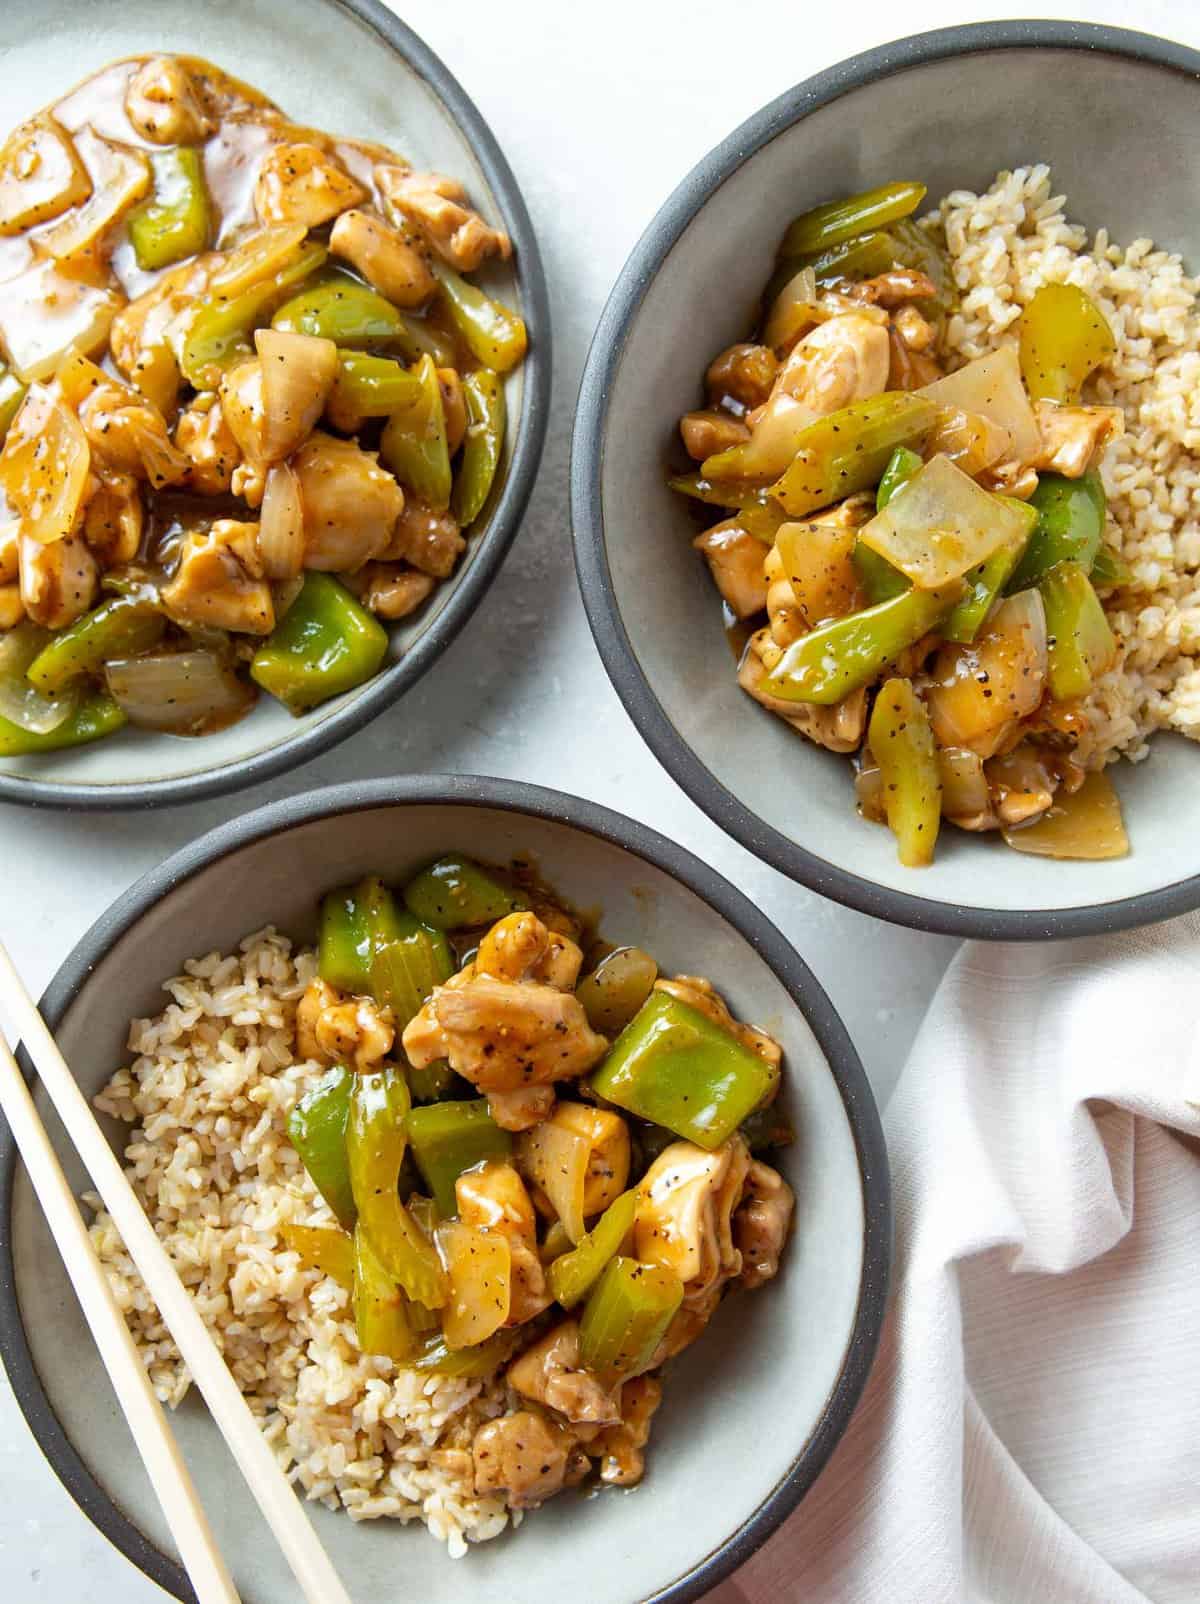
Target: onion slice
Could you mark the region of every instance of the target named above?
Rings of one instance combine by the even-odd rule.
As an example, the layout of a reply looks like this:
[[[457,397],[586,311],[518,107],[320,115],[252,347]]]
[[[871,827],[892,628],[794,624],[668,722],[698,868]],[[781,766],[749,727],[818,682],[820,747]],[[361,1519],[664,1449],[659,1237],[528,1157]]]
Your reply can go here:
[[[68,719],[77,706],[78,696],[73,690],[46,697],[26,679],[26,670],[53,636],[26,619],[8,631],[0,634],[0,715],[27,733],[46,734],[56,729]]]
[[[198,650],[175,653],[159,653],[108,662],[105,674],[110,692],[134,725],[180,735],[203,735],[231,724],[243,715],[256,699],[255,689],[209,651]]]

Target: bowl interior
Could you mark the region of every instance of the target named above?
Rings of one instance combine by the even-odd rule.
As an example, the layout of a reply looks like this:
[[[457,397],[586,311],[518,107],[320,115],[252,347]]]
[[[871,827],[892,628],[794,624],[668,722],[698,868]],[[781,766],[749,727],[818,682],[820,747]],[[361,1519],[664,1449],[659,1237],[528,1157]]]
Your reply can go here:
[[[45,0],[34,25],[31,12],[19,6],[0,10],[0,81],[4,88],[3,131],[64,93],[79,80],[120,56],[162,49],[202,55],[259,88],[299,122],[390,145],[418,167],[429,166],[460,179],[487,220],[504,225],[503,209],[470,142],[432,85],[353,10],[332,0],[257,0],[253,7],[217,0],[198,6],[187,0],[124,0],[120,6],[95,8],[70,0]],[[352,703],[378,692],[384,680],[379,678],[296,719],[275,700],[264,695],[249,716],[224,731],[197,740],[125,731],[103,742],[38,758],[0,759],[0,776],[23,777],[53,788],[80,785],[127,788],[208,776],[252,757],[273,755],[300,734],[313,738]],[[534,398],[525,363],[507,381],[509,428],[502,468],[489,513],[476,525],[456,572],[412,619],[389,627],[391,644],[383,675],[423,641],[451,635],[442,616],[479,559]],[[512,263],[486,274],[489,289],[529,317],[528,297]]]
[[[532,1516],[523,1530],[477,1548],[461,1566],[419,1528],[350,1520],[312,1505],[318,1529],[355,1598],[391,1598],[400,1575],[405,1596],[443,1604],[469,1599],[489,1604],[556,1604],[564,1596],[586,1597],[590,1604],[634,1604],[663,1590],[706,1558],[769,1497],[814,1434],[851,1348],[864,1264],[864,1198],[855,1142],[839,1089],[813,1033],[769,963],[724,917],[670,875],[619,846],[565,824],[493,808],[409,805],[320,819],[275,834],[220,858],[172,889],[104,953],[68,1009],[57,1036],[89,1095],[128,1057],[124,1043],[130,1017],[163,1007],[159,985],[190,956],[229,946],[268,922],[304,939],[319,891],[372,870],[399,879],[425,859],[456,846],[496,861],[532,851],[547,879],[582,909],[603,909],[602,930],[612,939],[645,944],[668,972],[704,972],[726,992],[734,1011],[780,1036],[786,1050],[788,1102],[799,1136],[782,1165],[798,1194],[798,1227],[781,1276],[770,1289],[725,1306],[711,1331],[673,1369],[643,1487],[580,1504],[569,1494]],[[154,1544],[171,1552],[165,1525],[122,1423],[23,1171],[15,1185],[11,1219],[16,1299],[40,1380],[74,1447],[107,1496]],[[181,1443],[247,1604],[291,1604],[295,1587],[256,1516],[247,1520],[245,1495],[201,1404],[188,1400],[175,1417]],[[85,1176],[67,1161],[71,1182],[82,1192]]]
[[[849,764],[799,738],[739,690],[715,592],[690,540],[697,530],[689,508],[663,486],[681,412],[700,404],[700,379],[711,354],[747,335],[786,220],[823,199],[902,177],[925,181],[931,201],[954,188],[982,189],[1000,169],[1047,161],[1072,217],[1123,242],[1148,236],[1200,264],[1200,227],[1192,201],[1200,152],[1200,98],[1194,77],[1102,50],[1007,48],[911,66],[844,94],[795,122],[742,162],[701,207],[667,255],[632,319],[609,392],[601,471],[604,546],[618,615],[634,659],[632,670],[618,641],[607,652],[628,702],[685,789],[748,845],[820,889],[898,918],[922,917],[871,901],[871,885],[959,909],[1050,910],[1100,904],[1157,890],[1200,872],[1200,848],[1178,844],[1200,839],[1200,752],[1177,736],[1156,737],[1150,762],[1113,769],[1134,848],[1126,860],[1104,864],[1061,863],[1015,854],[998,841],[945,830],[934,866],[917,874],[898,865],[891,834],[856,815]],[[821,861],[802,867],[791,842]],[[870,883],[856,888],[838,874]]]

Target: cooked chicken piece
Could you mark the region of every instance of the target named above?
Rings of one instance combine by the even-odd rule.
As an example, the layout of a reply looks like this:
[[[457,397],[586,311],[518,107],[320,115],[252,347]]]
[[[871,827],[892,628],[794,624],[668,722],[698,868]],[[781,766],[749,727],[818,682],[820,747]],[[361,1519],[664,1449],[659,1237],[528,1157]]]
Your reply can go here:
[[[177,321],[189,317],[198,297],[202,295],[215,268],[225,259],[220,253],[209,252],[164,273],[152,288],[117,313],[110,328],[109,344],[114,363],[125,378],[165,415],[173,414],[183,379],[170,341]]]
[[[894,314],[892,320],[892,327],[902,343],[909,352],[919,353],[928,351],[935,341],[936,331],[913,304],[901,306]]]
[[[786,402],[799,402],[816,416],[823,416],[882,392],[888,383],[890,352],[886,315],[869,306],[859,310],[837,315],[814,327],[795,345],[778,373],[770,400],[761,411],[747,419],[753,429],[766,418],[771,408]]]
[[[634,1485],[641,1480],[644,1473],[644,1450],[649,1438],[652,1419],[662,1400],[662,1383],[649,1375],[625,1381],[620,1392],[621,1423],[602,1432],[590,1447],[591,1456],[601,1458],[601,1480],[610,1484],[624,1486]]]
[[[550,1117],[556,1105],[556,1095],[552,1085],[526,1087],[508,1092],[492,1092],[488,1094],[488,1109],[493,1121],[503,1129],[516,1133],[530,1130]]]
[[[169,616],[178,623],[204,625],[257,635],[269,635],[276,621],[271,589],[264,578],[257,546],[258,524],[220,518],[207,529],[188,532],[181,545],[178,569],[162,591],[163,604]]]
[[[140,548],[144,521],[143,505],[137,481],[131,475],[112,475],[99,482],[86,504],[81,533],[104,570],[134,560]]]
[[[581,1102],[562,1102],[553,1117],[558,1125],[582,1137],[588,1142],[590,1151],[584,1190],[583,1213],[585,1219],[591,1219],[604,1211],[626,1189],[631,1165],[631,1146],[628,1125],[618,1113]]]
[[[99,589],[99,567],[82,534],[72,534],[47,546],[26,536],[21,537],[19,545],[20,598],[25,611],[34,622],[53,630],[64,628],[85,614],[95,602]]]
[[[472,273],[489,257],[508,259],[513,251],[507,234],[489,226],[467,203],[466,191],[457,180],[435,173],[417,173],[392,164],[383,164],[375,168],[375,182],[388,203],[414,226],[442,258],[460,272]]]
[[[937,287],[927,275],[917,270],[904,268],[893,268],[879,276],[853,284],[845,292],[851,299],[891,309],[903,307],[908,302],[937,297]]]
[[[519,1411],[488,1422],[477,1431],[473,1445],[474,1485],[477,1496],[504,1492],[507,1505],[514,1510],[536,1507],[565,1487],[575,1439],[565,1428],[529,1411]]]
[[[777,546],[772,546],[763,559],[763,571],[766,588],[766,607],[768,615],[768,631],[773,642],[779,647],[785,649],[809,631],[817,620],[809,621],[806,611],[800,604],[785,568],[782,556]]]
[[[200,494],[213,495],[226,493],[230,490],[233,473],[241,461],[241,453],[224,414],[219,397],[215,392],[203,392],[180,415],[176,426],[175,445],[189,460],[186,482],[189,488]]]
[[[737,1134],[711,1153],[683,1140],[669,1145],[650,1167],[640,1185],[634,1231],[634,1254],[642,1262],[659,1264],[677,1274],[685,1287],[685,1305],[703,1303],[719,1285],[742,1272],[742,1256],[732,1237],[732,1214],[740,1202],[751,1161],[745,1141]]]
[[[507,1372],[508,1383],[519,1393],[561,1413],[569,1421],[607,1425],[618,1424],[621,1418],[618,1398],[603,1387],[596,1376],[580,1368],[578,1319],[567,1319],[513,1361]]]
[[[738,619],[749,618],[767,606],[767,583],[764,573],[764,560],[767,549],[762,542],[742,528],[734,516],[711,527],[693,540],[694,547],[705,555],[713,579],[724,600]]]
[[[475,973],[513,981],[527,980],[540,982],[565,992],[573,991],[582,963],[582,952],[577,943],[568,936],[550,930],[533,912],[521,911],[506,916],[492,926],[480,943],[474,966]]]
[[[461,381],[457,370],[451,367],[436,370],[442,402],[448,453],[452,458],[461,446],[466,434],[468,423],[466,405]]]
[[[126,91],[125,109],[133,128],[144,138],[159,145],[189,145],[201,143],[213,132],[215,124],[205,107],[201,87],[178,58],[164,54],[145,62],[131,77]]]
[[[746,441],[749,437],[749,431],[744,423],[727,412],[715,410],[704,410],[685,414],[680,423],[680,431],[685,449],[695,461],[702,462],[708,457]]]
[[[389,1010],[379,1008],[368,998],[347,998],[318,977],[310,983],[297,1006],[296,1021],[297,1048],[302,1059],[333,1063],[350,1061],[359,1072],[373,1070],[391,1049],[395,1035]]]
[[[1060,783],[1058,774],[1048,755],[1029,745],[1022,745],[1010,753],[989,759],[983,766],[994,810],[1001,825],[1012,827],[1036,819],[1049,809]]]
[[[275,144],[267,152],[260,165],[254,188],[254,202],[257,215],[264,224],[300,223],[309,228],[319,227],[346,209],[360,204],[366,197],[363,189],[330,154],[312,143]]]
[[[665,992],[701,1013],[777,1070],[782,1062],[782,1048],[773,1038],[734,1018],[723,999],[709,981],[700,977],[681,975],[673,978],[661,978],[656,980],[654,989]]]
[[[372,562],[359,572],[363,585],[360,598],[364,606],[378,616],[391,620],[399,620],[409,615],[422,605],[436,587],[436,580],[404,564],[389,564]]]
[[[513,982],[472,974],[437,988],[403,1033],[403,1045],[413,1065],[420,1068],[441,1059],[484,1092],[506,1092],[584,1075],[604,1054],[608,1042],[591,1030],[577,997],[537,982]]]
[[[330,235],[330,252],[349,262],[373,287],[398,306],[411,308],[423,305],[436,291],[437,281],[420,251],[402,233],[367,212],[352,207],[338,216]]]
[[[778,374],[778,361],[769,346],[742,343],[733,345],[719,354],[710,365],[706,374],[706,384],[710,400],[714,405],[730,398],[746,411],[762,406],[769,396]]]
[[[129,385],[110,378],[88,363],[92,377],[75,408],[96,460],[113,471],[144,479],[155,489],[179,482],[188,471],[188,458],[172,443],[162,414]]]
[[[943,377],[943,371],[939,363],[926,351],[912,349],[902,337],[898,329],[894,325],[888,330],[889,346],[889,366],[887,388],[891,390],[906,391],[917,390]]]
[[[375,455],[361,450],[354,441],[344,441],[318,431],[313,433],[292,459],[304,511],[305,567],[332,572],[350,571],[385,553],[404,505],[404,494],[394,477],[378,465]]]
[[[409,497],[393,527],[387,547],[381,554],[388,561],[402,560],[424,573],[440,579],[450,575],[467,544],[451,514],[434,512],[418,499]]]
[[[775,1169],[757,1160],[751,1160],[742,1199],[733,1216],[733,1239],[744,1263],[739,1281],[743,1288],[753,1290],[774,1277],[778,1270],[780,1254],[787,1238],[795,1202],[793,1191]]]
[[[979,482],[987,490],[1013,498],[1027,501],[1037,488],[1038,480],[1037,471],[1032,467],[1009,460],[995,464],[979,476]]]
[[[761,652],[771,643],[770,631],[764,628],[751,638],[740,662],[737,676],[739,685],[764,708],[780,717],[800,734],[831,751],[842,753],[854,751],[861,745],[866,727],[866,691],[864,687],[832,706],[786,701],[759,687],[766,665]],[[776,661],[780,648],[774,647]]]
[[[541,1312],[552,1302],[537,1249],[536,1216],[528,1190],[513,1164],[492,1160],[460,1175],[455,1186],[461,1223],[504,1236],[509,1245],[511,1258],[510,1306],[506,1326],[520,1326]]]
[[[1042,438],[1042,450],[1029,466],[1041,471],[1052,471],[1070,478],[1079,478],[1098,461],[1106,445],[1125,433],[1124,411],[1118,407],[1061,405],[1045,400],[1035,401],[1034,409]]]

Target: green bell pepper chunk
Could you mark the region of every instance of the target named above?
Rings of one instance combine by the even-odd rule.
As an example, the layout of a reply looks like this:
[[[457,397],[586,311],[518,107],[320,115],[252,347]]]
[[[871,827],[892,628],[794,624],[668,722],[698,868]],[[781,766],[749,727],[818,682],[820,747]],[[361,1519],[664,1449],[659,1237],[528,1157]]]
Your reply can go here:
[[[150,159],[153,172],[153,194],[132,211],[129,218],[129,233],[138,266],[147,271],[158,270],[202,251],[208,246],[212,231],[211,211],[205,180],[202,152],[192,147],[175,147],[154,153]]]
[[[706,479],[699,473],[670,476],[667,481],[669,489],[703,503],[741,512],[754,508],[764,513],[776,505],[765,489],[733,481],[718,483]],[[788,515],[779,508],[779,522],[785,521]]]
[[[380,444],[380,456],[402,485],[413,491],[436,512],[445,511],[449,504],[452,483],[443,402],[436,368],[431,358],[424,356],[415,373],[418,389],[413,400],[392,413],[384,429]]]
[[[0,363],[0,442],[2,442],[25,397],[27,386],[12,372],[4,364]]]
[[[354,1238],[350,1233],[326,1227],[310,1227],[288,1222],[281,1226],[280,1233],[287,1247],[297,1252],[303,1264],[328,1276],[349,1291],[354,1290],[355,1254]]]
[[[556,1301],[565,1309],[571,1309],[586,1296],[612,1259],[618,1255],[633,1226],[638,1198],[637,1189],[630,1189],[617,1198],[573,1249],[554,1259],[548,1270],[549,1287]]]
[[[1112,330],[1097,304],[1082,289],[1070,284],[1045,284],[1038,290],[1023,313],[1019,324],[1019,349],[1022,378],[1032,399],[1069,403],[1078,401],[1083,384],[1093,370],[1111,357],[1116,349]]]
[[[435,1103],[453,1097],[461,1099],[474,1091],[472,1084],[456,1074],[443,1059],[418,1070],[410,1065],[407,1072],[410,1090],[414,1103],[421,1104]]]
[[[355,346],[395,340],[403,333],[404,319],[400,311],[385,297],[349,274],[336,268],[324,273],[277,308],[271,320],[272,327],[281,331],[327,338],[339,345]]]
[[[819,206],[799,216],[789,225],[779,248],[779,256],[798,256],[819,253],[906,217],[916,210],[926,193],[926,185],[914,182],[895,182],[877,188]]]
[[[418,379],[396,360],[355,350],[342,350],[338,352],[339,368],[327,407],[328,414],[337,427],[352,433],[365,418],[384,417],[401,408],[412,405],[421,393]]]
[[[440,284],[440,298],[450,323],[459,337],[478,361],[496,373],[505,374],[523,360],[527,347],[527,334],[523,320],[444,264],[435,261],[433,268]]]
[[[441,1307],[446,1298],[446,1277],[435,1249],[399,1198],[400,1175],[407,1148],[407,1122],[412,1104],[403,1072],[397,1066],[387,1065],[377,1070],[354,1074],[346,1134],[346,1146],[351,1186],[360,1222],[383,1266],[410,1298],[430,1309]]]
[[[841,243],[797,262],[797,266],[810,266],[818,284],[841,280],[861,280],[875,277],[887,271],[893,264],[892,246],[888,234],[881,232],[872,232]]]
[[[1012,498],[1004,497],[1008,505],[1015,509],[1023,509],[1028,527],[1026,537],[998,550],[963,576],[968,590],[951,612],[941,630],[944,639],[958,643],[971,643],[1000,596],[1027,549],[1029,540],[1038,520],[1036,508]]]
[[[869,727],[869,746],[881,771],[883,801],[888,825],[897,839],[899,860],[906,867],[922,867],[932,863],[941,817],[941,784],[936,749],[928,712],[907,678],[893,678],[884,683],[876,696]]]
[[[273,632],[255,652],[250,665],[250,677],[297,716],[336,695],[352,690],[372,677],[382,665],[388,649],[388,632],[339,582],[324,572],[308,571],[298,596]]]
[[[31,755],[63,749],[90,743],[114,733],[127,723],[126,714],[107,692],[100,692],[83,700],[64,722],[51,731],[41,734],[30,732],[0,716],[0,757]]]
[[[492,1377],[508,1362],[524,1339],[520,1330],[502,1330],[482,1343],[463,1349],[450,1349],[441,1333],[426,1338],[420,1350],[409,1362],[410,1368],[422,1372],[468,1379]]]
[[[814,420],[797,437],[797,452],[789,466],[770,491],[790,515],[798,518],[879,484],[898,446],[914,447],[930,432],[938,412],[935,403],[915,392],[885,392]]]
[[[1090,578],[1094,588],[1101,589],[1118,588],[1129,584],[1133,576],[1131,570],[1114,548],[1107,543],[1102,543],[1097,552],[1092,565]]]
[[[661,990],[654,992],[619,1037],[589,1083],[596,1094],[632,1114],[662,1126],[710,1151],[719,1147],[769,1094],[777,1082],[777,1070],[702,1013]]]
[[[167,621],[155,607],[144,601],[119,596],[103,603],[68,627],[58,632],[28,667],[27,678],[36,688],[48,694],[61,690],[77,677],[98,671],[106,660],[134,656],[156,645],[164,633]]]
[[[390,934],[376,945],[372,955],[370,974],[371,990],[377,1002],[392,1009],[397,1032],[401,1032],[419,1010],[437,985],[443,984],[454,972],[453,960],[444,933],[422,923],[409,913],[397,911],[394,915]]]
[[[582,1367],[610,1385],[647,1366],[683,1301],[683,1284],[669,1269],[620,1256],[611,1260],[589,1296],[580,1322],[580,1359]]]
[[[216,389],[223,372],[240,360],[254,355],[250,339],[254,329],[266,322],[288,290],[318,269],[328,255],[325,246],[310,242],[303,245],[290,263],[267,278],[232,295],[213,293],[199,303],[183,338],[180,366],[186,379],[198,389]]]
[[[378,877],[368,877],[354,885],[330,892],[322,899],[319,930],[318,963],[321,979],[340,990],[359,995],[373,995],[371,982],[374,958],[384,949],[403,935],[408,918],[397,909],[391,893]]]
[[[833,705],[872,679],[948,615],[961,593],[961,585],[941,591],[910,590],[862,611],[831,621],[796,640],[761,682],[762,688],[783,700]]]
[[[1111,665],[1116,652],[1116,643],[1102,605],[1082,565],[1063,562],[1043,578],[1039,586],[1045,609],[1048,649],[1048,686],[1054,700],[1067,701],[1089,694],[1096,677]]]
[[[419,1351],[420,1339],[410,1315],[410,1308],[403,1293],[375,1248],[369,1235],[360,1223],[354,1233],[354,1258],[353,1299],[356,1333],[360,1349],[363,1353],[388,1357],[401,1364],[408,1362]]]
[[[443,1217],[457,1217],[458,1210],[455,1183],[464,1172],[489,1159],[507,1159],[511,1157],[513,1144],[511,1135],[496,1124],[490,1114],[486,1099],[471,1101],[445,1101],[414,1108],[407,1117],[408,1133],[416,1163]]]
[[[1105,525],[1107,504],[1101,478],[1095,470],[1090,470],[1079,479],[1071,479],[1052,473],[1042,474],[1028,505],[1037,511],[1037,521],[1022,558],[1008,583],[1008,594],[1036,585],[1053,568],[1064,561],[1079,564],[1086,572],[1091,569],[1101,544]]]
[[[906,446],[899,446],[892,454],[881,478],[876,493],[876,511],[882,511],[891,500],[925,465],[920,454]]]
[[[346,1137],[353,1072],[344,1066],[337,1066],[328,1072],[300,1101],[290,1113],[287,1124],[288,1134],[310,1177],[344,1229],[352,1230],[358,1215],[352,1192],[346,1146]]]
[[[506,404],[503,382],[494,372],[483,369],[463,375],[462,387],[468,422],[452,497],[452,511],[461,528],[466,528],[478,517],[486,503],[499,465],[506,428]]]
[[[620,947],[603,957],[591,973],[581,979],[576,988],[576,995],[593,1030],[613,1040],[632,1020],[651,994],[658,975],[657,963],[647,953],[637,947]]]
[[[449,854],[423,870],[408,883],[403,894],[405,904],[413,915],[425,924],[444,931],[490,925],[511,912],[523,910],[529,905],[470,858]]]

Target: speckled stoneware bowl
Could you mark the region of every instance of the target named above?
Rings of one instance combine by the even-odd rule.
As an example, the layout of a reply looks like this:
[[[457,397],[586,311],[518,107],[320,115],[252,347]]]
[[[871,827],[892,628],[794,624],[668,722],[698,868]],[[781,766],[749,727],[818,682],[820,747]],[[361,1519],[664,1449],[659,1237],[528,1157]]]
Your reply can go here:
[[[489,289],[526,319],[530,354],[507,382],[509,429],[499,483],[455,573],[412,619],[390,627],[390,656],[375,679],[299,718],[265,695],[247,718],[219,734],[191,740],[128,730],[97,744],[35,758],[0,759],[0,799],[45,806],[128,807],[190,801],[255,783],[309,759],[360,727],[413,686],[458,633],[487,590],[519,525],[533,485],[546,430],[551,372],[549,305],[537,242],[514,176],[484,120],[444,64],[379,0],[122,0],[119,5],[92,5],[83,0],[39,0],[39,4],[0,5],[0,139],[20,121],[114,58],[156,50],[178,50],[207,57],[265,92],[300,122],[388,144],[414,162],[460,178],[487,220],[505,228],[514,242],[514,261],[480,276]]]
[[[163,1007],[160,985],[187,957],[232,945],[269,921],[302,940],[312,936],[319,893],[372,871],[399,880],[434,856],[457,847],[499,863],[532,852],[544,877],[579,908],[600,911],[602,934],[649,948],[666,972],[703,972],[727,995],[734,1012],[777,1035],[786,1050],[785,1105],[799,1135],[780,1163],[797,1194],[796,1228],[779,1278],[766,1289],[724,1305],[703,1340],[672,1365],[643,1484],[634,1491],[554,1499],[521,1527],[453,1562],[420,1526],[362,1523],[312,1506],[318,1529],[354,1599],[451,1604],[559,1604],[566,1598],[601,1604],[679,1603],[698,1598],[752,1552],[803,1497],[844,1430],[871,1365],[883,1315],[892,1234],[887,1166],[878,1117],[859,1059],[827,997],[798,954],[744,896],[686,851],[629,819],[565,795],[505,781],[456,777],[375,782],[333,789],[263,809],[206,836],[142,879],[84,938],[55,978],[41,1006],[84,1089],[93,1094],[124,1061],[128,1021]],[[5,1132],[0,1137],[0,1355],[31,1427],[56,1471],[90,1517],[126,1555],[176,1597],[188,1598],[161,1515],[128,1437],[23,1171]],[[188,1400],[175,1417],[176,1429],[246,1604],[293,1604],[296,1586],[251,1506],[201,1403]],[[84,1190],[84,1175],[67,1163],[73,1185]]]
[[[958,187],[983,188],[1001,168],[1046,161],[1075,218],[1122,241],[1149,235],[1200,267],[1200,224],[1194,200],[1200,157],[1200,54],[1165,41],[1108,27],[1016,21],[933,32],[859,55],[786,93],[743,125],[694,169],[663,207],[631,255],[602,318],[585,371],[573,445],[573,516],[580,581],[593,630],[613,682],[647,742],[691,798],[751,851],[821,893],[898,924],[984,937],[1027,938],[1083,934],[1153,921],[1200,904],[1200,750],[1177,737],[1156,737],[1148,762],[1111,769],[1125,810],[1133,852],[1122,861],[1092,864],[1033,858],[950,828],[942,833],[934,866],[917,872],[899,866],[891,834],[856,814],[848,763],[798,738],[737,688],[714,588],[689,539],[697,530],[689,506],[664,486],[680,414],[699,404],[701,375],[712,353],[747,335],[786,220],[822,200],[900,177],[922,179],[932,199]]]

